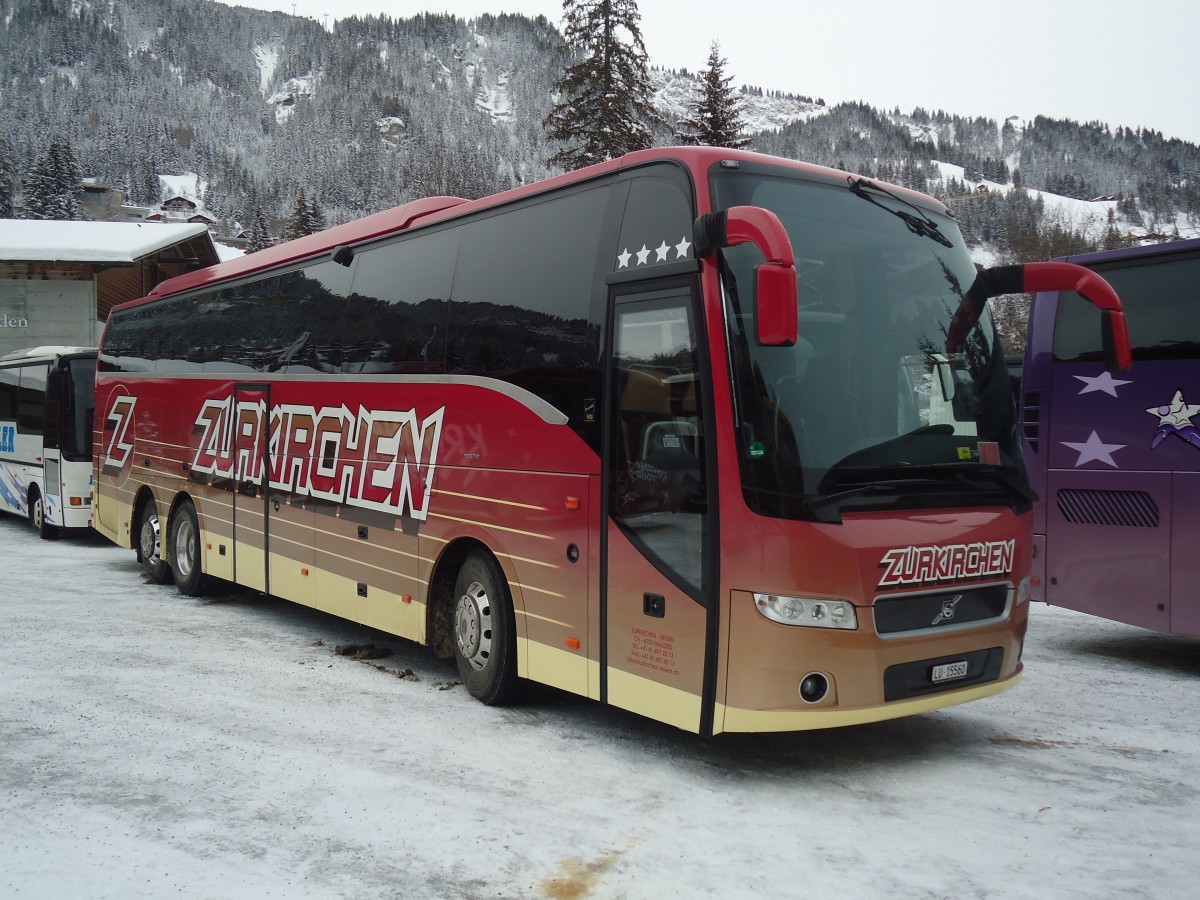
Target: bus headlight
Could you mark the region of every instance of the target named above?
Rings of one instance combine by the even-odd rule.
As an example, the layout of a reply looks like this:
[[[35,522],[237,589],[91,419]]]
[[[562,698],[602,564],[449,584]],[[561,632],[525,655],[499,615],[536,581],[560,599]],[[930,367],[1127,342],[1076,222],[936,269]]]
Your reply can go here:
[[[805,598],[774,594],[754,593],[755,606],[761,614],[770,620],[790,625],[824,628],[853,630],[857,628],[856,614],[853,605],[847,601],[818,598]]]

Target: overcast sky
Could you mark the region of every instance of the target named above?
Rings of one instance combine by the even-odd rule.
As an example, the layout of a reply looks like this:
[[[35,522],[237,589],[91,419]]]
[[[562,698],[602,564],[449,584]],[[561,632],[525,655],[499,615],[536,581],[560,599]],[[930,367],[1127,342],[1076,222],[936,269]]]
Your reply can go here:
[[[825,99],[829,103],[861,100],[882,109],[909,112],[916,106],[968,116],[1046,116],[1160,130],[1165,136],[1200,142],[1200,75],[1195,63],[1200,7],[1196,0],[1012,0],[990,5],[960,0],[852,0],[844,4],[795,0],[688,0],[641,0],[642,32],[653,66],[704,69],[711,41],[718,40],[733,82]],[[228,4],[281,10],[330,22],[349,15],[385,14],[397,19],[429,10],[470,18],[482,12],[542,14],[559,26],[563,4],[548,0],[236,0]]]

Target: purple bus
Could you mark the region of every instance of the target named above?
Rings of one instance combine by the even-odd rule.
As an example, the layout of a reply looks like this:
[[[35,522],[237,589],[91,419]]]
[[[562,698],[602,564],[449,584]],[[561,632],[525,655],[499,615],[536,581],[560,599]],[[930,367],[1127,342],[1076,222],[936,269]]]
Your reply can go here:
[[[1125,310],[1134,363],[1127,372],[1106,371],[1095,324],[1095,309],[1074,292],[1037,294],[1031,315],[1020,397],[1026,458],[1032,487],[1042,496],[1034,512],[1034,599],[1165,633],[1200,637],[1200,240],[1188,240],[1067,258],[1102,275],[1118,292]]]

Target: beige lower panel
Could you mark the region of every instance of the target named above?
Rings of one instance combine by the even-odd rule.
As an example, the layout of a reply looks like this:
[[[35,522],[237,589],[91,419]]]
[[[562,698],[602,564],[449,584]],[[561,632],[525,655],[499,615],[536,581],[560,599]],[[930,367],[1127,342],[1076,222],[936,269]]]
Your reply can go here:
[[[419,643],[424,643],[426,606],[412,598],[406,603],[401,599],[402,595],[371,586],[367,597],[357,596],[357,581],[309,566],[310,575],[304,576],[298,572],[287,574],[287,567],[297,567],[295,561],[272,554],[273,570],[272,593],[340,617]]]
[[[517,638],[520,675],[534,681],[584,696],[589,696],[588,684],[598,682],[599,663],[589,660],[579,652],[574,653],[522,638]]]
[[[714,732],[777,732],[822,729],[869,723],[913,715],[964,703],[1001,693],[1016,684],[1021,675],[1017,675],[1006,680],[946,693],[857,710],[822,709],[818,707],[808,710],[750,710],[727,707],[719,703],[715,710]]]
[[[234,576],[233,565],[233,556],[231,550],[231,541],[226,537],[201,529],[200,537],[202,544],[202,570],[205,574],[228,581],[232,581]],[[220,548],[223,544],[226,548],[225,554],[220,554]]]
[[[629,710],[684,730],[699,733],[702,703],[699,696],[626,672],[610,667],[608,671],[608,701],[610,705]]]

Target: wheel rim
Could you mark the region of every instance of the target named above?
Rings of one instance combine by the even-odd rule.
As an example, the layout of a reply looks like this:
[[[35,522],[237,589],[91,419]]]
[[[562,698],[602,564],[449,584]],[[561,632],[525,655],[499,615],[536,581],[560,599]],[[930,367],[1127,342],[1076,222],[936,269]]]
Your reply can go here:
[[[148,564],[153,565],[159,563],[161,552],[161,541],[159,521],[155,510],[148,510],[143,516],[140,534],[140,549],[143,560]]]
[[[40,531],[44,523],[44,511],[40,495],[34,502],[32,509],[32,523],[34,527]]]
[[[472,582],[456,603],[455,612],[455,633],[458,650],[461,656],[477,671],[483,669],[491,656],[492,640],[492,627],[491,604],[486,588],[480,582]]]
[[[176,529],[174,552],[175,563],[179,575],[184,579],[188,578],[192,572],[196,557],[195,530],[190,517],[182,516]]]

